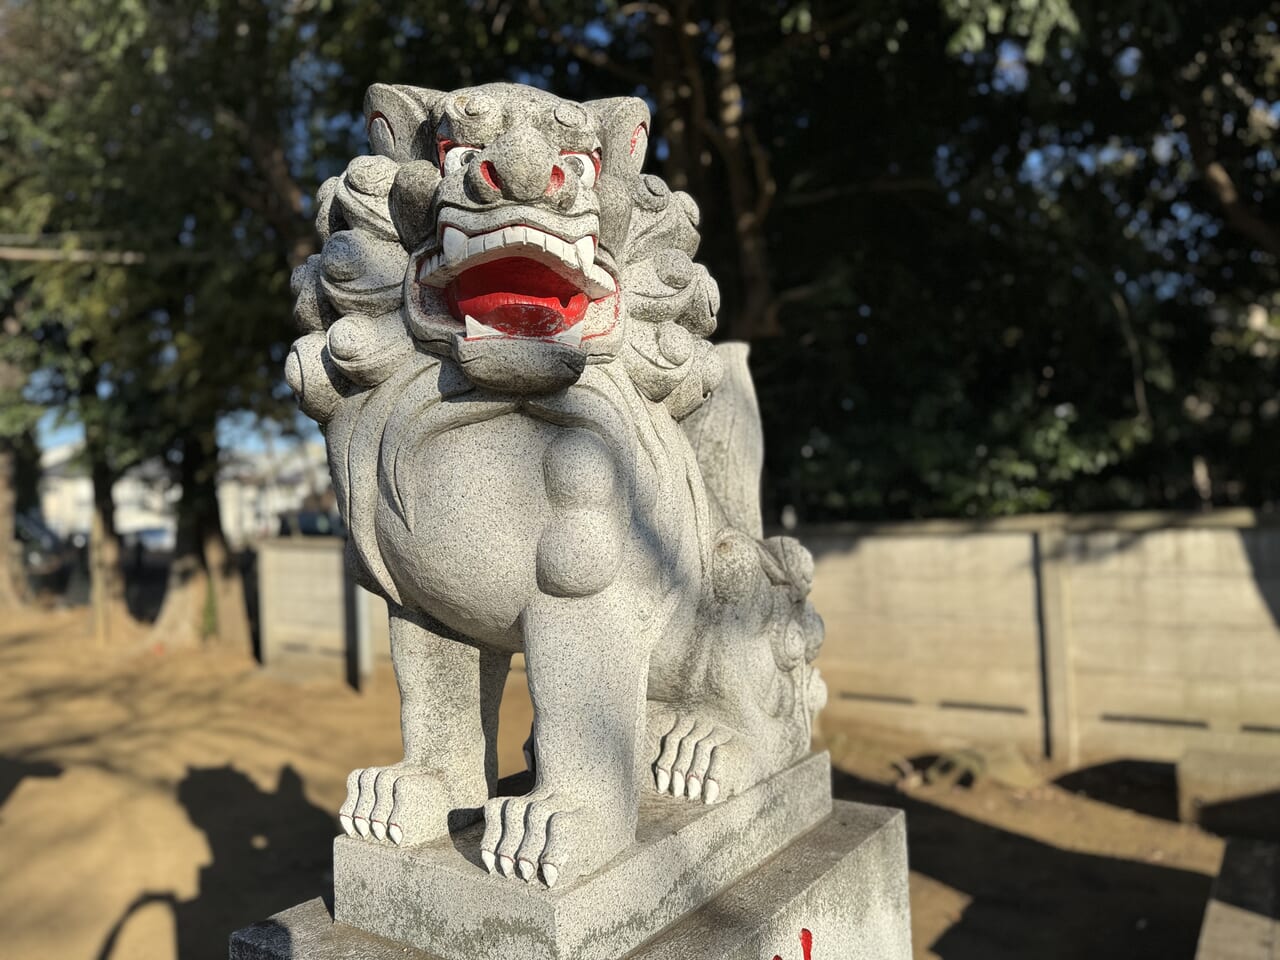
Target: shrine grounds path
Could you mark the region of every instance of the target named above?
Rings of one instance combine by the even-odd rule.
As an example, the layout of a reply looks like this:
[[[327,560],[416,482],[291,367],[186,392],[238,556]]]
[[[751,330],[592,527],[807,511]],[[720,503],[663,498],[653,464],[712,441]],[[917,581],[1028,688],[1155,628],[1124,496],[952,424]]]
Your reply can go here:
[[[13,960],[225,960],[228,932],[323,891],[329,882],[330,842],[349,769],[398,759],[397,706],[393,681],[381,677],[371,693],[357,694],[328,681],[292,682],[265,674],[246,658],[219,653],[166,651],[137,643],[94,647],[84,614],[31,612],[0,624],[0,956]],[[959,776],[925,776],[939,769],[924,746],[868,739],[855,730],[825,730],[837,766],[836,793],[847,799],[901,806],[908,812],[915,957],[948,960],[1093,960],[1190,959],[1222,843],[1212,836],[1173,821],[1172,772],[1152,765],[1116,764],[1063,775],[1009,756],[983,756],[976,778],[964,773],[973,757],[959,756]],[[503,772],[517,771],[530,716],[521,673],[514,673],[503,715]],[[814,960],[839,960],[837,950]]]

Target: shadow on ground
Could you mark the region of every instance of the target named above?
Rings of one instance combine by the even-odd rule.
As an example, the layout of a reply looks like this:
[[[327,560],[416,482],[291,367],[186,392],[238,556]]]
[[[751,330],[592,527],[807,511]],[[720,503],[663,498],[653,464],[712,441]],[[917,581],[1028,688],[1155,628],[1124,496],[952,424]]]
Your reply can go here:
[[[1146,816],[1177,822],[1179,818],[1176,767],[1171,763],[1130,760],[1117,760],[1073,771],[1055,780],[1058,786],[1097,801],[1132,810]]]
[[[59,765],[40,761],[29,761],[10,757],[0,756],[0,807],[27,777],[39,777],[50,778],[59,776],[64,769]]]
[[[1204,805],[1199,810],[1197,818],[1199,825],[1204,829],[1223,836],[1234,836],[1275,842],[1280,842],[1280,791],[1270,791],[1262,793]]]
[[[836,770],[835,795],[843,799],[905,809],[912,869],[966,895],[971,901],[959,918],[933,944],[920,944],[945,960],[1080,960],[1176,960],[1192,958],[1212,880],[1200,873],[1115,858],[1074,852],[972,820],[919,797],[900,793],[887,786]],[[124,960],[115,948],[132,917],[148,904],[163,903],[172,910],[180,960],[225,960],[230,932],[331,890],[331,842],[336,830],[330,813],[308,802],[294,768],[284,766],[275,792],[263,791],[242,772],[228,766],[190,770],[176,791],[193,824],[205,833],[213,860],[200,871],[198,894],[182,900],[167,892],[142,894],[117,920],[98,953],[98,960]],[[57,775],[54,765],[12,764],[0,768],[0,786],[33,775]]]
[[[902,808],[907,814],[908,850],[912,869],[968,896],[972,901],[952,926],[933,944],[922,944],[944,960],[1010,960],[1033,957],[1037,960],[1186,960],[1193,958],[1202,916],[1209,895],[1211,879],[1199,873],[1109,857],[1073,852],[984,824],[886,786],[836,770],[833,782],[837,798]]]
[[[200,870],[198,895],[185,901],[167,892],[143,894],[134,901],[115,923],[98,954],[98,960],[128,960],[114,950],[130,919],[142,908],[157,902],[172,908],[177,939],[176,954],[180,960],[226,960],[231,932],[317,895],[328,895],[332,884],[331,851],[336,830],[333,816],[306,800],[299,775],[290,765],[282,768],[276,792],[264,792],[249,777],[229,766],[189,770],[176,792],[193,824],[205,833],[213,861]]]

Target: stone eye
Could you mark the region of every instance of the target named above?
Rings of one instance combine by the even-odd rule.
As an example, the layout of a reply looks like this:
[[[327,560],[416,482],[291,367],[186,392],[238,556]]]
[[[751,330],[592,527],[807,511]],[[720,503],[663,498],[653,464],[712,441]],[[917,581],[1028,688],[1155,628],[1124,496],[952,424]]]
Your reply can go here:
[[[582,185],[588,188],[594,187],[598,173],[598,157],[592,154],[580,153],[564,153],[561,159],[565,167],[573,170],[578,176]]]
[[[445,153],[442,166],[442,173],[446,176],[459,170],[478,156],[479,149],[473,146],[456,146],[451,148]]]

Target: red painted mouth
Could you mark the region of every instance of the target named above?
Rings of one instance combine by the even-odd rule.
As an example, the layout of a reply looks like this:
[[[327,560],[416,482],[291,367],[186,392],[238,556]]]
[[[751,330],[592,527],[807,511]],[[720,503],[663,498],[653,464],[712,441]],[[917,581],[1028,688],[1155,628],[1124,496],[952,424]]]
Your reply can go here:
[[[588,295],[542,263],[525,257],[505,257],[466,270],[447,285],[447,303],[452,314],[460,323],[468,316],[508,336],[524,338],[550,338],[572,327],[582,319],[590,303]]]

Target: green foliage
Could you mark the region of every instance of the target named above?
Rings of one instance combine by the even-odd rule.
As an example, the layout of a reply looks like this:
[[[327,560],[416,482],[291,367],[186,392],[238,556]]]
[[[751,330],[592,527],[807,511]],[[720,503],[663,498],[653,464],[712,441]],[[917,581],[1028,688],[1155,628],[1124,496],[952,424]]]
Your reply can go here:
[[[883,44],[893,21],[860,28],[806,76],[800,69],[752,90],[758,116],[779,119],[771,131],[780,201],[769,227],[780,290],[811,288],[784,311],[786,339],[754,355],[767,425],[773,506],[792,505],[808,520],[856,516],[987,515],[1033,510],[1198,506],[1205,503],[1268,505],[1280,494],[1280,468],[1273,455],[1280,419],[1275,389],[1277,303],[1277,157],[1280,43],[1274,10],[1265,5],[1075,4],[1076,19],[1041,51],[1025,28],[1006,17],[983,41],[955,57],[955,21],[912,8],[892,50]],[[866,91],[833,109],[811,108],[831,89]],[[785,113],[786,102],[807,105],[802,130]]]
[[[0,359],[30,373],[25,402],[0,405],[0,431],[19,431],[43,405],[65,411],[105,439],[116,467],[212,433],[219,416],[243,410],[291,422],[291,402],[278,376],[290,331],[288,270],[311,250],[310,195],[360,148],[362,91],[375,80],[451,88],[501,77],[545,84],[576,98],[638,92],[655,106],[653,168],[694,195],[703,211],[704,258],[723,287],[722,330],[758,339],[753,359],[766,420],[770,509],[793,506],[804,519],[1273,502],[1280,494],[1280,401],[1272,395],[1280,348],[1275,132],[1280,121],[1280,37],[1270,3],[1175,4],[1170,0],[820,0],[593,4],[332,0],[0,0],[0,234],[41,237],[79,260],[0,263],[0,304],[23,335],[0,338]]]
[[[1057,34],[1065,40],[1079,33],[1079,23],[1069,0],[1017,0],[1011,3],[994,0],[942,0],[943,11],[957,25],[946,46],[949,55],[975,54],[983,51],[990,40],[1014,38],[1025,42],[1024,55],[1029,63],[1039,63],[1044,59],[1050,40]]]

